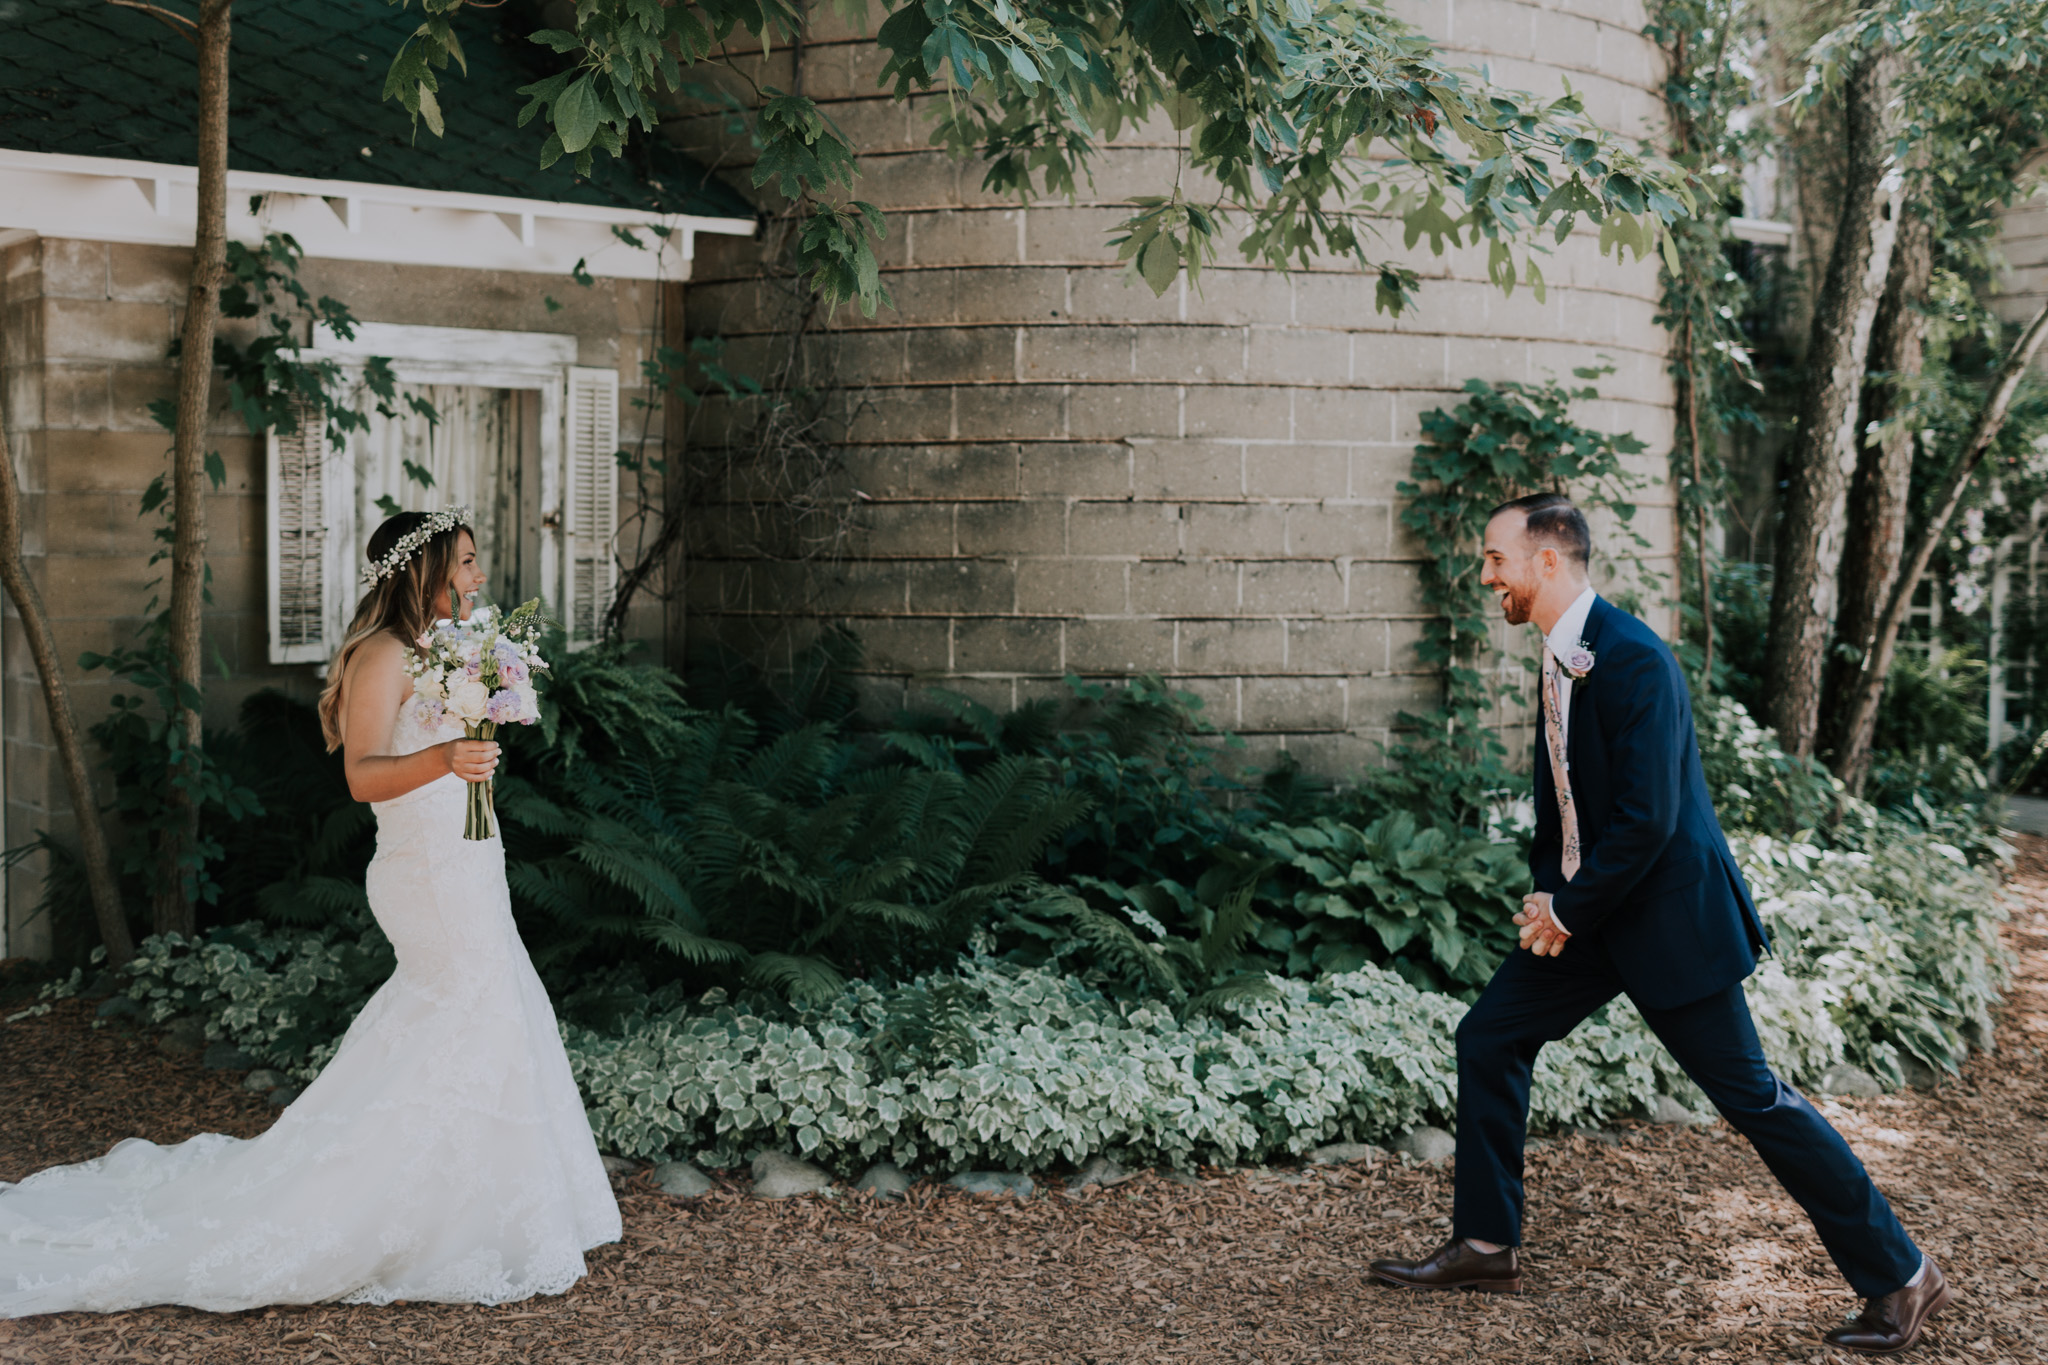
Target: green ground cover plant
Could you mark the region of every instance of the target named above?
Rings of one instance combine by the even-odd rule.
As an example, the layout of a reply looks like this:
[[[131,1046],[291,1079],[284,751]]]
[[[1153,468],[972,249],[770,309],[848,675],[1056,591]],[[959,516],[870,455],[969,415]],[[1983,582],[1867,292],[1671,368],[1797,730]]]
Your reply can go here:
[[[602,1029],[564,1023],[564,1036],[601,1145],[624,1154],[736,1165],[757,1145],[785,1145],[846,1170],[880,1155],[908,1164],[1040,1166],[1106,1152],[1124,1159],[1180,1165],[1280,1158],[1335,1139],[1375,1140],[1422,1122],[1449,1122],[1455,1103],[1454,1029],[1466,1005],[1374,965],[1310,978],[1270,977],[1267,992],[1188,1012],[1156,999],[1119,999],[1056,967],[1016,965],[977,952],[901,986],[857,980],[831,999],[796,1007],[772,994],[654,992]],[[2004,913],[1995,879],[1954,846],[1894,827],[1871,853],[1757,834],[1735,842],[1778,949],[1748,985],[1766,1050],[1785,1076],[1809,1086],[1833,1064],[1848,1060],[1897,1085],[1907,1055],[1948,1071],[1990,1036],[1989,1010],[2005,978],[1996,932]],[[159,1018],[192,1013],[265,1061],[311,1076],[331,1046],[307,1048],[306,998],[368,989],[376,978],[365,936],[336,925],[321,931],[270,931],[194,944],[155,938],[138,958],[128,991]],[[1537,1127],[1598,1122],[1647,1107],[1659,1093],[1702,1103],[1626,1001],[1617,1001],[1540,1058],[1532,1114]]]
[[[1523,845],[1391,814],[1353,824],[1371,797],[1329,796],[1323,813],[1256,801],[1228,816],[1244,844],[1187,881],[1050,874],[1045,861],[963,919],[962,950],[919,970],[848,977],[832,990],[796,994],[745,975],[565,973],[553,982],[573,1065],[602,1145],[622,1153],[732,1164],[758,1144],[787,1145],[844,1169],[881,1154],[903,1162],[1031,1167],[1105,1151],[1129,1160],[1178,1163],[1278,1158],[1336,1138],[1371,1139],[1452,1114],[1461,969],[1475,982],[1509,945],[1503,926],[1522,872]],[[1770,818],[1834,806],[1834,823],[1732,839],[1778,947],[1749,984],[1752,1004],[1774,1063],[1799,1084],[1846,1060],[1898,1085],[1910,1058],[1949,1073],[1990,1037],[1989,1011],[2004,981],[1997,843],[1966,811],[1884,811],[1835,793],[1825,777],[1780,755],[1737,704],[1721,698],[1704,734],[1710,778],[1731,813]],[[389,965],[389,951],[360,902],[338,899],[324,924],[272,922],[146,942],[125,986],[155,1020],[192,1014],[266,1063],[311,1077]],[[1599,1122],[1666,1096],[1701,1102],[1624,1000],[1542,1055],[1533,1113],[1538,1126]],[[599,662],[539,740],[553,750],[574,742],[586,767],[605,751],[590,715],[653,678],[596,674],[635,665]],[[1024,759],[993,744],[972,771],[874,760],[899,750],[846,737],[884,772],[970,783]],[[1121,957],[1053,903],[1064,899],[1121,928]],[[708,721],[682,708],[671,737],[679,745]],[[830,810],[832,784],[813,774],[811,811]],[[580,857],[569,844],[519,866]],[[847,860],[847,877],[870,877],[867,861]]]

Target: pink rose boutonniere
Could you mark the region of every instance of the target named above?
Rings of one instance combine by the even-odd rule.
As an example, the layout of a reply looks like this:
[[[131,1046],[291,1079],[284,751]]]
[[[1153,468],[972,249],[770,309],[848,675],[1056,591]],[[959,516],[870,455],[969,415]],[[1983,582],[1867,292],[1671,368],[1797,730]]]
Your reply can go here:
[[[1596,661],[1595,653],[1582,642],[1567,649],[1559,662],[1575,681],[1584,679],[1592,670]]]

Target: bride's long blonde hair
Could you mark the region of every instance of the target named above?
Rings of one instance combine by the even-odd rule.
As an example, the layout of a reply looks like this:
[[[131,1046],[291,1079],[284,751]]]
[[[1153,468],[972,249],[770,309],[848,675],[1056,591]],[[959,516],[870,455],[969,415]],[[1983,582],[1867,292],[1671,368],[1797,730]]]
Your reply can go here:
[[[471,528],[459,524],[431,537],[400,570],[374,583],[362,599],[331,666],[317,708],[329,752],[342,745],[340,721],[346,672],[354,652],[366,641],[386,631],[409,646],[450,608],[449,595],[460,535]],[[424,524],[430,514],[404,511],[387,519],[370,538],[365,557],[373,563],[387,555],[398,541]]]

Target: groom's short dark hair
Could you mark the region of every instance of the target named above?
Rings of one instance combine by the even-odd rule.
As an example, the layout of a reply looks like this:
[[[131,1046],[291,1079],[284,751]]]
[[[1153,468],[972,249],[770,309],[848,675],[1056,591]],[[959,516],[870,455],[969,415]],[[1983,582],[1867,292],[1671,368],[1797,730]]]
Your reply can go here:
[[[1522,496],[1500,504],[1489,515],[1489,519],[1514,509],[1524,513],[1526,533],[1540,542],[1557,548],[1582,566],[1589,565],[1591,545],[1590,529],[1584,516],[1565,494],[1544,492]]]

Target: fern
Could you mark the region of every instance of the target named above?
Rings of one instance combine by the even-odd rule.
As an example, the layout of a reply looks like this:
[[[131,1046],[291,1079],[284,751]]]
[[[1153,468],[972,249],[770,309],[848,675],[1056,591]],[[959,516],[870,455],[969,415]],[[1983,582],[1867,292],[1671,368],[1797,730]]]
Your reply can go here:
[[[846,981],[832,965],[820,957],[777,952],[755,954],[748,962],[743,977],[749,984],[776,991],[800,1004],[822,1004],[846,990]]]

